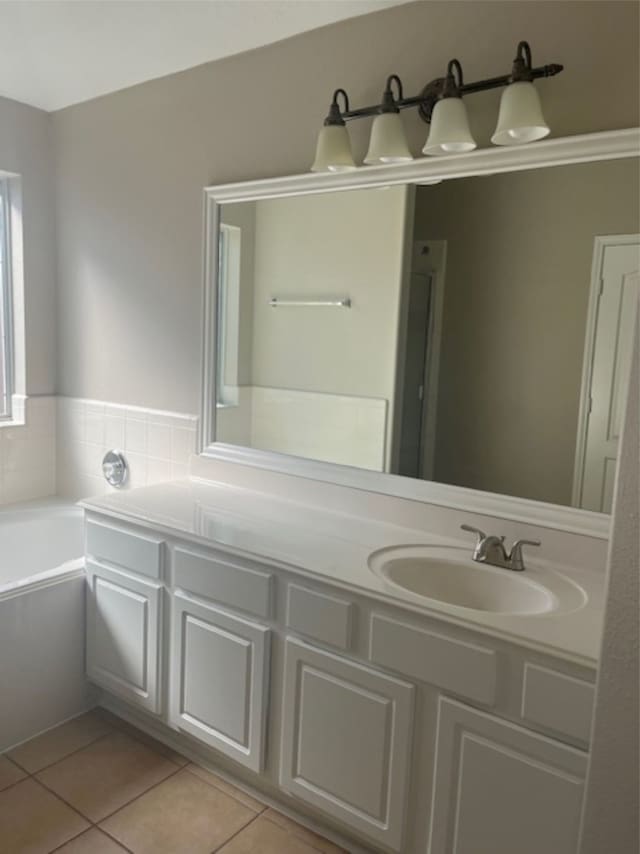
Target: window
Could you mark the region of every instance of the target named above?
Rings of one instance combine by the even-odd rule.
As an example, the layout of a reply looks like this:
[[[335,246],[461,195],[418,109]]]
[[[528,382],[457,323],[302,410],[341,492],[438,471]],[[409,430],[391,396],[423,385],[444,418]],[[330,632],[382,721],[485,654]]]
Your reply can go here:
[[[9,184],[6,179],[0,178],[0,419],[7,419],[11,417],[11,404],[13,389],[12,330],[12,319],[10,239]]]
[[[241,252],[241,230],[237,227],[224,224],[220,226],[218,292],[217,364],[216,377],[218,406],[233,406],[238,404],[240,326],[240,274]]]

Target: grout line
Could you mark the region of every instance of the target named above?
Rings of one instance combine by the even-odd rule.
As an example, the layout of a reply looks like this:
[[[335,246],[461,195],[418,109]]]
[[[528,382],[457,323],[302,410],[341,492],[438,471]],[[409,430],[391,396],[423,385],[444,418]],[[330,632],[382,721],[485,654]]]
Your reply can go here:
[[[6,756],[15,750],[46,734],[54,733],[52,732],[62,726],[72,722],[93,712],[100,707],[94,705],[85,709],[51,726],[37,732],[32,736],[7,747],[0,755]],[[57,498],[58,496],[55,495],[51,496],[42,496],[41,499],[50,498]]]
[[[35,782],[76,813],[86,822],[88,822],[91,826],[95,823],[90,818],[86,816],[76,807],[59,794],[33,775],[29,777]],[[86,830],[90,828],[85,828]]]
[[[94,825],[95,829],[102,833],[121,847],[125,851],[129,854],[134,854],[133,850],[129,848],[123,843],[118,839],[106,830],[98,825]]]
[[[112,734],[113,730],[112,730],[97,736],[90,741],[80,747],[74,749],[58,759],[33,771],[29,771],[25,767],[20,765],[17,761],[13,760],[16,765],[27,774],[34,777],[38,774],[53,767],[85,749],[111,734]]]
[[[114,810],[93,823],[102,830],[101,823],[109,819],[122,810],[127,807],[170,779],[184,769],[181,767],[176,767],[175,770],[166,776],[161,780],[155,783]]]
[[[190,762],[183,768],[194,777],[219,792],[230,797],[236,801],[246,809],[248,809],[256,814],[256,817],[263,814],[269,807],[257,798],[247,795],[247,797],[251,797],[254,801],[261,804],[262,808],[257,811],[231,792],[220,787],[214,782],[210,782],[204,779],[200,776],[191,771],[189,766],[192,765],[199,767],[195,763]],[[212,772],[206,772],[213,776]],[[204,767],[202,770],[207,771]],[[232,784],[227,785],[232,786]]]
[[[54,854],[59,851],[66,845],[71,842],[77,839],[85,833],[92,829],[93,825],[88,828],[84,829],[78,833],[66,840],[55,848],[50,850],[47,854]]]
[[[115,723],[111,724],[114,732],[122,734],[153,752],[172,764],[177,766],[181,769],[186,768],[190,761],[179,753],[133,725],[123,720],[121,725]],[[186,761],[180,764],[174,759],[169,756],[168,752],[180,757]]]
[[[17,780],[0,790],[0,800],[4,793],[9,791],[12,788],[19,784],[24,782],[29,779],[30,779],[31,775],[27,774],[19,780]]]
[[[216,852],[220,852],[234,839],[242,833],[262,815],[262,813],[258,813],[251,818],[245,825],[233,834],[220,845],[213,850],[212,854],[216,854]]]
[[[29,774],[30,772],[25,769],[20,764],[10,757],[8,753],[1,753],[0,757],[5,759],[24,773]]]
[[[0,791],[0,799],[3,793],[9,790],[20,783],[23,782],[31,776],[30,772],[29,772],[12,759],[6,754],[0,754],[0,759],[2,758],[6,759],[9,763],[18,769],[24,776],[14,781],[8,785],[3,787]]]
[[[94,829],[103,834],[120,846],[125,851],[129,854],[134,854],[134,852],[101,828],[92,823],[90,827],[85,829],[78,834],[75,835],[60,845],[48,852],[48,854],[53,854],[60,851],[68,844]]]

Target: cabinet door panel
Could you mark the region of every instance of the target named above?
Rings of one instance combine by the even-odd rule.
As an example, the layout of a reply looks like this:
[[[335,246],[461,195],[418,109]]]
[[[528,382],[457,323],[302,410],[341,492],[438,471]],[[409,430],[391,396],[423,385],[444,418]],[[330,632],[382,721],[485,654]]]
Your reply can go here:
[[[370,668],[315,649],[292,639],[286,641],[284,713],[282,739],[281,784],[283,788],[371,838],[397,851],[401,849],[410,755],[414,693],[413,686]]]
[[[266,698],[268,679],[270,630],[249,621],[233,616],[176,592],[174,601],[172,660],[171,721],[176,726],[255,771],[261,771],[264,761],[264,736],[266,721]]]
[[[121,573],[90,561],[88,565],[89,575],[89,588],[87,618],[87,672],[90,679],[127,700],[153,712],[159,712],[159,632],[161,616],[161,585]]]
[[[539,854],[546,851],[555,854],[575,854],[577,843],[587,757],[583,752],[441,697],[439,708],[437,758],[434,776],[434,796],[429,854]]]

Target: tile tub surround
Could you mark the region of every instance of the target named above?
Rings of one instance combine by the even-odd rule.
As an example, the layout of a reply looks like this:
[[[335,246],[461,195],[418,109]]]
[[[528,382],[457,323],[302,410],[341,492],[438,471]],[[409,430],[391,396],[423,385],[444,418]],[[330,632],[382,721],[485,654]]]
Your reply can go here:
[[[50,496],[56,494],[56,398],[52,396],[28,397],[25,402],[25,424],[4,424],[0,421],[0,505],[11,504]]]
[[[343,849],[300,825],[108,713],[96,709],[43,734],[0,757],[0,850],[13,853],[46,854],[54,851],[66,854],[116,854],[128,851],[137,854],[191,854],[213,852],[225,854],[340,854]]]
[[[0,424],[0,506],[57,495],[74,500],[93,495],[102,495],[112,490],[102,476],[101,461],[107,450],[117,448],[124,451],[130,466],[129,488],[186,477],[189,458],[196,451],[197,416],[75,398],[48,396],[28,397],[25,402],[25,424]]]
[[[388,403],[382,399],[257,386],[243,386],[238,388],[238,405],[219,407],[217,411],[217,433],[219,441],[244,445],[257,449],[283,453],[379,471],[385,470],[388,455],[386,446]]]
[[[125,488],[133,488],[186,477],[189,458],[196,450],[198,416],[77,398],[57,397],[57,491],[59,495],[73,500],[89,496],[104,495],[113,490],[102,477],[101,462],[107,450],[118,449],[123,451],[129,465],[129,479]]]

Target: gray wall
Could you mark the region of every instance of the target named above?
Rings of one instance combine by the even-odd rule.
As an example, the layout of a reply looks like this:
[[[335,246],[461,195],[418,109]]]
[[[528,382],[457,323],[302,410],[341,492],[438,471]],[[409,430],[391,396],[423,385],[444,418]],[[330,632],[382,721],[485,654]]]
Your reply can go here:
[[[55,240],[53,192],[53,160],[50,117],[46,112],[0,97],[0,170],[21,175],[22,200],[26,334],[26,393],[31,394],[51,394],[55,389],[56,326],[55,321]]]
[[[638,194],[640,177],[637,158],[459,180],[418,189],[415,216],[416,239],[447,240],[447,252],[434,478],[442,482],[562,504],[571,504],[579,402],[594,241],[595,235],[640,233]]]
[[[197,411],[200,375],[202,187],[207,184],[307,171],[313,155],[315,138],[335,86],[346,86],[355,105],[377,101],[388,72],[401,74],[408,92],[415,92],[429,79],[442,74],[451,55],[460,57],[468,80],[509,71],[517,42],[525,37],[532,43],[534,62],[565,62],[567,71],[553,80],[539,82],[546,115],[556,136],[638,125],[638,5],[632,2],[463,2],[415,3],[334,25],[248,53],[173,75],[58,112],[53,117],[56,158],[59,253],[59,333],[58,386],[61,393],[185,411]],[[497,116],[499,91],[468,98],[472,124],[481,144],[486,144]],[[412,114],[406,124],[416,153],[424,140],[426,127]],[[367,144],[368,121],[353,127],[356,153],[361,157]]]

